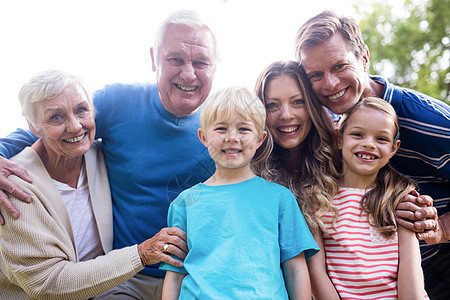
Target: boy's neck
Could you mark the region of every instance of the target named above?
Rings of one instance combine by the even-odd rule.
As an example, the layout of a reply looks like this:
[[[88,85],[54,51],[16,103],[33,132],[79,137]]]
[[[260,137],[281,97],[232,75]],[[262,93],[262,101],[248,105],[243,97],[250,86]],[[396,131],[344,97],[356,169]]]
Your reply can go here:
[[[250,168],[234,168],[236,169],[228,168],[221,168],[216,165],[216,170],[214,174],[210,178],[203,183],[206,185],[213,186],[233,184],[242,182],[250,179],[256,176]]]

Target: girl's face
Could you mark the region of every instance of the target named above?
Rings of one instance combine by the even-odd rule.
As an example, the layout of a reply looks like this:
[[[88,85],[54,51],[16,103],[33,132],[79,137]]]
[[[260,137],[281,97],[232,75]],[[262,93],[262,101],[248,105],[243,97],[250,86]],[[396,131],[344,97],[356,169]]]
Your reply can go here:
[[[207,128],[205,132],[199,129],[199,137],[201,141],[208,149],[209,154],[215,162],[216,166],[216,171],[222,169],[237,169],[241,168],[250,169],[250,163],[255,154],[256,150],[260,147],[265,138],[268,133],[258,131],[253,122],[244,119],[239,114],[235,113],[229,120],[219,119],[214,122]]]
[[[311,129],[312,124],[311,119],[307,111],[303,93],[300,89],[298,83],[291,77],[287,75],[281,75],[269,81],[265,93],[265,104],[267,116],[267,125],[273,137],[275,143],[286,149],[296,149],[305,140]]]
[[[387,115],[383,112],[371,108],[363,107],[354,112],[348,120],[347,125],[338,143],[338,147],[342,150],[343,162],[343,184],[348,187],[362,188],[366,188],[373,184],[379,170],[388,163],[390,158],[395,154],[401,142],[397,140],[394,144],[394,139],[396,134],[394,121]]]

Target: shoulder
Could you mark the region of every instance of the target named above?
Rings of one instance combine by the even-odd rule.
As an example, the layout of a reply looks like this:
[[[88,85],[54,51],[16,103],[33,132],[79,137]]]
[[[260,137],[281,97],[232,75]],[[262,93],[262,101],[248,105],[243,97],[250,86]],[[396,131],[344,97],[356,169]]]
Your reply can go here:
[[[423,93],[404,87],[400,87],[388,82],[387,79],[380,76],[371,76],[371,79],[378,83],[384,85],[384,89],[382,98],[391,103],[400,118],[404,117],[408,117],[413,119],[418,118],[422,119],[433,118],[437,121],[440,119],[450,121],[450,106],[444,102]]]
[[[156,84],[148,83],[133,83],[129,84],[119,83],[107,85],[102,89],[100,89],[94,92],[93,97],[95,102],[101,101],[105,98],[107,98],[109,102],[112,99],[127,99],[133,97],[133,98],[139,95],[152,95],[153,93],[157,93],[157,88]]]
[[[104,155],[102,149],[101,143],[99,140],[95,140],[91,147],[85,155],[84,154],[86,166],[88,170],[88,174],[89,174],[92,169],[96,175],[105,168],[105,162]]]
[[[17,163],[18,164],[28,172],[35,173],[35,172],[40,173],[46,170],[38,154],[30,147],[26,147],[20,152],[16,155],[10,158],[10,160]]]
[[[10,159],[15,162],[25,169],[32,178],[34,183],[29,183],[25,181],[13,174],[7,178],[14,183],[20,188],[31,195],[36,194],[36,193],[41,194],[38,191],[46,192],[53,191],[54,185],[46,169],[37,153],[36,153],[32,148],[28,147]]]
[[[197,184],[189,188],[184,190],[172,201],[170,206],[173,207],[178,207],[182,206],[183,207],[187,205],[191,205],[195,203],[195,202],[199,200],[202,194],[204,185],[200,183]]]
[[[289,191],[289,189],[288,189],[282,185],[274,182],[272,182],[258,176],[256,176],[256,184],[267,187],[267,188],[274,189],[282,191],[285,190],[285,191]]]
[[[259,193],[263,193],[265,194],[269,193],[272,195],[276,195],[282,198],[290,197],[295,198],[291,191],[287,188],[286,187],[274,182],[267,181],[267,180],[260,177],[257,177],[255,184],[258,185],[258,189]]]

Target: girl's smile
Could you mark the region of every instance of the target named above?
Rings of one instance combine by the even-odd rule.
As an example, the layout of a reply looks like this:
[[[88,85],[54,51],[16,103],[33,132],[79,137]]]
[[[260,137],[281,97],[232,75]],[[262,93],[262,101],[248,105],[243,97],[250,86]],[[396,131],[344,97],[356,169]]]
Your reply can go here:
[[[390,158],[394,155],[399,146],[399,140],[394,143],[395,131],[395,125],[393,120],[384,113],[378,110],[366,107],[362,107],[351,115],[340,141],[338,145],[342,151],[343,163],[343,185],[349,187],[362,188],[366,188],[373,183],[380,169],[388,163]]]

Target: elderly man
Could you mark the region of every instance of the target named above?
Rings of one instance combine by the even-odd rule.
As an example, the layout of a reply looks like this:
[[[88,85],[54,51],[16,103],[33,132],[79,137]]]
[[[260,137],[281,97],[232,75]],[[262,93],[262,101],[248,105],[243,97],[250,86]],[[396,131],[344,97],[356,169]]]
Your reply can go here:
[[[215,166],[197,137],[197,130],[199,126],[199,108],[210,92],[217,64],[216,41],[210,26],[200,17],[192,11],[180,11],[172,14],[163,22],[157,34],[154,47],[150,50],[153,69],[156,73],[157,84],[136,84],[132,85],[118,84],[110,85],[94,93],[94,101],[97,112],[95,121],[97,130],[96,138],[101,138],[113,199],[114,231],[114,248],[119,248],[140,243],[152,235],[153,251],[148,251],[146,255],[154,257],[154,261],[163,261],[174,263],[169,253],[184,258],[187,250],[185,233],[176,228],[165,228],[168,205],[183,190],[210,177]],[[158,265],[150,265],[131,280],[117,287],[105,295],[99,295],[99,299],[123,299],[131,298],[160,299],[164,273],[158,269]],[[12,156],[21,140],[31,142],[35,139],[31,134],[17,131],[2,141],[0,154],[5,157]],[[25,171],[3,158],[1,162],[3,176],[13,173],[29,181]],[[6,191],[27,200],[27,196],[17,189],[3,177],[0,186]],[[2,198],[3,206],[18,217],[18,212]]]
[[[390,102],[396,110],[400,123],[401,148],[390,162],[397,170],[417,181],[421,193],[429,196],[415,197],[411,195],[400,204],[397,213],[397,223],[419,233],[418,237],[433,245],[422,245],[422,257],[430,262],[424,264],[427,291],[432,299],[443,299],[442,292],[448,293],[450,256],[448,244],[440,244],[448,241],[450,236],[450,217],[448,200],[450,195],[450,165],[449,161],[450,145],[450,107],[442,102],[415,91],[395,86],[382,77],[369,75],[369,49],[362,39],[360,30],[354,19],[337,16],[334,12],[325,11],[305,22],[298,31],[296,39],[296,57],[306,72],[320,102],[335,114],[342,114],[349,110],[360,98],[368,96],[377,96]],[[436,207],[440,218],[436,218]],[[422,208],[425,203],[429,206]]]

